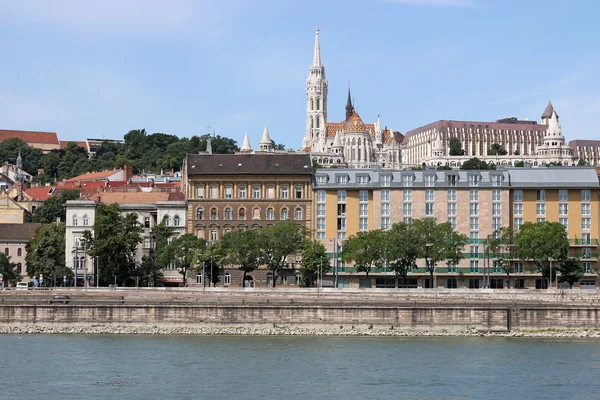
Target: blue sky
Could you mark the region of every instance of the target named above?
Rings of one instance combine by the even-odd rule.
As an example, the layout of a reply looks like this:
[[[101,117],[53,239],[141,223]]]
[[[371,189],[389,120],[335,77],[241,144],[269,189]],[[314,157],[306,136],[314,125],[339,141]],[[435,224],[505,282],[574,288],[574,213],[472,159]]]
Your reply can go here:
[[[293,148],[300,147],[305,130],[305,83],[312,57],[315,25],[320,25],[322,58],[329,81],[329,121],[342,121],[349,80],[356,107],[365,122],[372,123],[380,113],[382,125],[404,132],[440,119],[488,121],[511,116],[537,121],[550,99],[558,112],[566,140],[599,138],[600,90],[599,2],[592,0],[303,0],[124,0],[0,0],[0,129],[56,131],[62,141],[93,137],[120,138],[131,129],[144,128],[149,132],[173,133],[181,137],[205,133],[209,124],[216,133],[242,141],[245,130],[256,149],[265,122],[274,140]]]

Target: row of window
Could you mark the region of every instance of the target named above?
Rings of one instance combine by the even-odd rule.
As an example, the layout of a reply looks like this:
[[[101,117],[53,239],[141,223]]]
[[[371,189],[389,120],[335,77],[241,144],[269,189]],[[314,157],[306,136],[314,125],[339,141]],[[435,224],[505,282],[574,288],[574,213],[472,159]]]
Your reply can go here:
[[[392,174],[379,174],[379,182],[382,187],[390,187],[393,179]],[[427,174],[423,176],[424,186],[429,187],[434,187],[438,176],[434,174]],[[412,187],[415,180],[413,174],[401,175],[402,187]],[[344,185],[350,183],[349,175],[344,173],[335,175],[335,183],[339,185]],[[478,186],[481,181],[481,175],[475,174],[468,174],[468,182],[469,186]],[[504,177],[500,174],[493,174],[489,176],[492,186],[501,186]],[[457,186],[459,179],[458,175],[450,174],[446,176],[446,184],[451,187]],[[355,184],[368,184],[370,179],[370,175],[364,174],[366,175],[357,175],[355,178]],[[315,178],[317,184],[328,184],[328,175],[317,175]]]
[[[8,258],[10,255],[10,249],[8,247],[4,249],[4,253]],[[18,248],[17,251],[17,257],[21,257],[22,255],[22,248]]]
[[[250,186],[251,187],[241,186],[237,188],[237,199],[245,199],[250,197],[256,199],[266,198],[269,199],[275,199],[276,190],[275,186],[267,186],[265,191],[260,185]],[[201,185],[196,187],[196,198],[201,199],[207,198],[214,199],[219,199],[221,195],[219,186],[210,186],[207,194],[205,191],[205,187]],[[280,187],[279,196],[280,199],[288,199],[292,197],[291,189],[288,185]],[[223,198],[228,199],[232,199],[234,190],[233,186],[225,186],[223,189]],[[296,186],[292,189],[294,190],[293,195],[295,199],[303,199],[303,186]],[[209,197],[206,197],[208,193]]]
[[[524,203],[513,203],[513,215],[523,215],[524,211]],[[536,203],[536,215],[546,215],[546,203]],[[581,203],[581,215],[591,215],[591,203]],[[568,215],[569,209],[568,204],[564,204],[560,203],[559,206],[559,215]]]
[[[231,207],[226,207],[223,212],[223,220],[233,220],[233,211]],[[297,207],[294,211],[294,216],[295,220],[304,220],[304,215],[302,207]],[[245,207],[240,207],[237,211],[237,220],[246,220],[247,215]],[[219,213],[218,208],[214,207],[210,209],[209,220],[219,220]],[[279,212],[279,220],[285,220],[289,219],[289,212],[287,207],[283,207]],[[203,207],[198,207],[196,210],[196,220],[205,220],[205,213]],[[266,211],[266,220],[275,220],[275,208],[269,207]],[[261,211],[259,207],[252,209],[252,220],[261,220]]]
[[[82,219],[82,222],[83,226],[88,226],[89,224],[89,218],[87,214],[85,214]],[[75,213],[72,218],[72,225],[74,226],[78,226],[78,221],[79,223],[78,217]]]
[[[513,201],[517,202],[523,201],[524,197],[523,190],[513,190]],[[558,190],[558,197],[559,201],[569,201],[569,190]],[[581,195],[581,201],[591,201],[591,191],[588,189],[584,189],[580,191]],[[544,189],[536,190],[536,201],[546,201],[546,192]]]

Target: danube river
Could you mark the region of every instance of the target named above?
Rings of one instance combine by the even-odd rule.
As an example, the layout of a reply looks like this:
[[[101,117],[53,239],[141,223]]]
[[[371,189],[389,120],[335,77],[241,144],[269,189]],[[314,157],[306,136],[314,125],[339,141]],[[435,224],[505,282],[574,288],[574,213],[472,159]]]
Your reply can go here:
[[[404,338],[201,336],[50,335],[2,335],[0,339],[1,374],[0,399],[342,399],[597,399],[600,391],[600,340],[578,340],[503,338]]]

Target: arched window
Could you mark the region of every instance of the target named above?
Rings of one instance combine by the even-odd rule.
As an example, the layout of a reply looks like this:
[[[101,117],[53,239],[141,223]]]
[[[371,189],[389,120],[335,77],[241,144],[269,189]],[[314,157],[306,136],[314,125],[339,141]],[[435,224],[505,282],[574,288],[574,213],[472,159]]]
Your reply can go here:
[[[241,220],[245,220],[246,218],[246,211],[243,207],[239,209],[238,214],[238,219]]]
[[[196,234],[198,238],[203,239],[204,239],[204,231],[202,229],[198,229],[200,230],[197,230]]]
[[[231,220],[232,218],[232,211],[230,207],[227,207],[224,212],[224,219],[227,220]]]
[[[314,122],[312,116],[310,119],[310,125],[311,129],[314,128]]]
[[[165,215],[163,218],[163,225],[168,226],[170,226],[170,219],[168,215]]]
[[[218,238],[217,230],[216,229],[212,229],[210,233],[210,241],[216,241]]]
[[[225,273],[224,278],[224,284],[226,285],[230,285],[231,283],[231,277],[230,273]]]
[[[288,210],[287,208],[283,208],[281,211],[281,218],[279,219],[283,220],[287,220],[288,218]]]
[[[73,226],[77,226],[78,224],[78,219],[77,215],[73,215],[72,220],[72,224]]]
[[[295,211],[295,220],[302,220],[303,218],[303,212],[302,208],[297,208]]]
[[[89,218],[87,214],[85,214],[83,218],[83,224],[84,226],[88,226],[89,224]]]
[[[196,219],[198,220],[202,220],[203,218],[204,211],[203,208],[199,207],[196,211]]]
[[[316,118],[316,128],[320,128],[320,118],[318,115]]]
[[[213,220],[217,220],[218,218],[218,213],[217,208],[211,208],[210,215],[210,219]]]
[[[255,220],[260,220],[260,209],[257,207],[252,210],[252,219]]]
[[[20,257],[22,256],[22,248],[18,248],[17,251],[17,256]]]
[[[174,222],[174,226],[176,227],[180,226],[180,217],[177,215],[175,215],[173,220]]]
[[[22,274],[23,270],[22,268],[22,264],[21,263],[17,263],[17,272],[19,275]]]
[[[314,110],[314,104],[313,99],[310,99],[310,107],[311,111]]]
[[[4,252],[7,257],[10,255],[10,251],[9,248],[5,248]]]
[[[267,220],[274,220],[274,210],[273,208],[269,208],[267,211]]]

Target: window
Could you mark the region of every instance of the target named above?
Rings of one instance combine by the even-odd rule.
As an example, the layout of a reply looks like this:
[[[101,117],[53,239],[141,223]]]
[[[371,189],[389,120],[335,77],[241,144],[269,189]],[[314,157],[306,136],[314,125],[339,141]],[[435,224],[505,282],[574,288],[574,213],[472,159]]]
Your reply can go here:
[[[500,218],[494,217],[496,218],[492,218],[492,230],[495,231],[498,229],[500,229],[502,226],[502,219]]]
[[[382,189],[381,192],[381,201],[384,202],[389,202],[390,200],[390,190],[388,189]]]
[[[218,213],[217,208],[212,208],[210,211],[210,220],[217,220],[218,218]]]
[[[522,262],[516,262],[514,265],[514,269],[515,273],[522,274],[524,273],[524,266]]]
[[[587,230],[591,229],[591,218],[582,218],[582,229],[586,229]]]
[[[513,211],[514,215],[523,215],[523,204],[514,204],[513,207]]]
[[[581,214],[584,215],[591,215],[591,205],[587,203],[583,203],[582,205],[581,203]]]
[[[346,232],[342,232],[344,231],[341,232],[337,232],[337,239],[346,239]]]
[[[568,215],[568,204],[559,204],[559,215]]]
[[[203,199],[205,195],[204,190],[204,186],[198,186],[196,190],[197,190],[197,198],[202,199]]]
[[[359,193],[359,202],[368,202],[369,196],[369,194],[367,190],[360,190]]]
[[[413,186],[414,176],[412,175],[403,175],[402,178],[402,185],[405,187],[411,187]]]
[[[146,228],[150,228],[151,226],[150,217],[146,216],[145,218],[144,216],[144,227]]]
[[[471,189],[470,192],[470,201],[479,201],[479,190],[477,189]]]
[[[382,187],[389,187],[391,183],[391,175],[387,174],[383,175],[380,175],[380,183]]]
[[[267,220],[274,220],[274,209],[272,208],[268,208],[267,210],[266,217],[267,215]],[[319,215],[318,213],[317,215]],[[324,213],[323,214],[324,216]]]
[[[359,204],[359,216],[364,217],[364,216],[368,216],[368,204]]]
[[[230,199],[232,198],[233,188],[230,186],[226,187],[225,188],[225,197],[226,199]]]
[[[22,255],[22,248],[18,248],[17,251],[17,257],[21,257]]]
[[[382,203],[381,206],[381,216],[389,216],[390,214],[390,204],[388,203]]]
[[[411,216],[412,214],[412,204],[410,203],[406,203],[404,204],[403,205],[403,216]]]
[[[302,199],[303,197],[303,188],[300,186],[296,186],[295,189],[295,198],[298,199]]]
[[[362,184],[367,184],[369,180],[368,181],[368,176],[360,175],[356,177],[356,183],[359,184],[364,185]]]
[[[455,216],[457,213],[457,207],[456,203],[448,203],[447,206],[447,212],[449,216]]]
[[[546,199],[546,194],[545,190],[541,189],[543,190],[536,190],[536,200],[539,201],[545,201]]]
[[[582,248],[582,258],[587,259],[591,258],[592,254],[592,249],[590,248]]]
[[[403,220],[404,223],[407,224],[412,224],[412,218],[410,217],[404,217]]]
[[[515,229],[517,230],[521,229],[520,228],[523,224],[523,218],[514,218],[513,224]]]
[[[253,198],[258,199],[260,198],[261,191],[259,186],[254,186],[253,189]]]
[[[457,271],[457,263],[451,261],[447,263],[448,271],[450,273],[456,273]]]
[[[492,206],[492,215],[496,216],[501,215],[501,203],[493,203]]]
[[[559,201],[568,201],[568,190],[559,190]]]
[[[452,227],[452,229],[456,230],[456,217],[450,217],[446,220],[450,223]]]
[[[496,202],[500,202],[501,200],[501,190],[499,189],[493,189],[492,192],[492,201]]]
[[[479,261],[477,260],[471,260],[470,263],[470,272],[473,273],[479,273]]]
[[[546,213],[546,204],[542,203],[537,203],[536,206],[536,215],[545,215]]]
[[[203,208],[197,208],[196,213],[196,219],[198,220],[202,220],[203,218],[204,211]]]
[[[348,182],[348,175],[342,174],[344,175],[336,175],[336,184],[347,184]]]
[[[559,223],[563,225],[565,229],[568,229],[568,218],[559,218]]]
[[[269,186],[268,188],[267,186],[267,198],[270,199],[274,199],[275,197],[275,188],[273,186]]]
[[[219,195],[219,188],[217,186],[213,186],[212,188],[211,186],[211,199],[218,199]]]
[[[296,210],[295,208],[295,220],[297,220],[299,221],[303,219],[303,210],[301,208],[297,208]]]
[[[324,204],[317,204],[316,210],[317,216],[325,216],[326,209],[326,205]]]
[[[288,218],[288,212],[287,208],[283,208],[281,211],[281,218],[279,219],[283,220],[287,220]]]
[[[245,220],[246,218],[246,212],[245,208],[240,208],[238,211],[238,219],[241,220]]]
[[[346,202],[346,191],[344,190],[338,190],[337,193],[337,200],[339,203]]]
[[[210,231],[210,241],[216,241],[218,238],[217,230],[215,229],[214,229]]]
[[[89,224],[89,218],[87,214],[85,214],[83,218],[83,224],[84,226],[88,226]]]
[[[479,204],[475,203],[470,203],[470,208],[469,208],[471,217],[472,216],[476,216],[479,215]]]
[[[591,234],[589,233],[582,233],[582,243],[585,244],[591,244]]]
[[[479,243],[479,232],[470,232],[470,242],[473,243]]]
[[[468,178],[469,186],[478,186],[479,180],[480,180],[480,176],[478,175],[468,175]]]
[[[584,273],[588,274],[593,273],[592,269],[592,265],[591,262],[589,262],[585,261],[587,262],[582,262],[582,265]]]
[[[346,216],[346,204],[338,204],[337,207],[337,216]]]
[[[224,219],[227,220],[231,220],[232,218],[232,209],[230,207],[226,207],[224,211]]]
[[[428,216],[433,216],[434,214],[434,204],[432,203],[426,203],[425,206],[425,215]]]
[[[150,249],[151,247],[151,239],[146,237],[143,242],[143,248],[146,249]]]
[[[368,229],[368,219],[366,218],[359,218],[359,230],[362,231],[367,231]]]
[[[447,175],[446,177],[446,181],[448,186],[453,187],[457,185],[457,176],[453,174],[451,175]]]
[[[288,199],[289,197],[289,188],[287,186],[283,186],[282,188],[281,186],[281,198],[284,199]]]
[[[77,215],[73,215],[72,220],[72,224],[73,226],[77,226],[78,224],[78,219]]]
[[[317,190],[316,197],[317,202],[325,202],[326,194],[325,190]]]
[[[246,197],[246,187],[240,187],[239,190],[239,198],[241,199],[245,199]]]
[[[479,256],[479,246],[470,246],[470,257],[473,258],[478,258]]]
[[[425,194],[425,201],[433,202],[434,200],[434,190],[432,189],[426,189]]]
[[[456,201],[457,195],[456,189],[449,189],[447,192],[447,202]]]
[[[501,186],[502,180],[502,175],[491,175],[490,178],[492,185],[493,186]]]
[[[230,273],[225,273],[224,278],[224,285],[230,285],[231,283],[231,277]]]
[[[538,223],[546,222],[546,218],[544,217],[538,217],[536,220],[537,224]]]
[[[326,225],[325,220],[325,218],[317,218],[317,230],[325,230]]]
[[[170,226],[170,219],[168,215],[165,215],[163,218],[163,225],[168,226]]]
[[[516,201],[523,201],[523,190],[514,190],[513,195],[513,200]]]
[[[591,201],[591,192],[588,188],[587,190],[581,190],[581,200],[584,201]]]
[[[320,175],[316,176],[316,183],[319,184],[326,184],[327,182],[327,176],[325,175]]]
[[[346,229],[346,218],[337,218],[337,230],[340,231],[345,231]]]
[[[174,221],[174,225],[175,227],[179,227],[180,225],[180,217],[177,215],[175,215],[173,221]]]
[[[433,187],[435,184],[435,180],[436,176],[434,175],[425,175],[424,178],[425,186],[428,187]]]
[[[470,220],[470,229],[473,230],[479,230],[479,218],[477,217],[471,217]]]
[[[390,218],[388,217],[383,217],[385,218],[381,218],[381,229],[388,230],[390,226]]]

